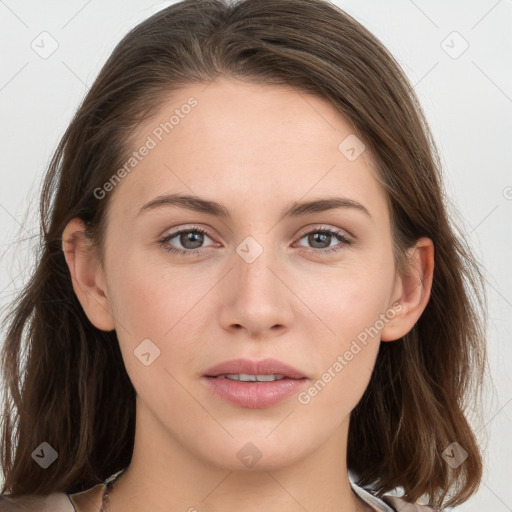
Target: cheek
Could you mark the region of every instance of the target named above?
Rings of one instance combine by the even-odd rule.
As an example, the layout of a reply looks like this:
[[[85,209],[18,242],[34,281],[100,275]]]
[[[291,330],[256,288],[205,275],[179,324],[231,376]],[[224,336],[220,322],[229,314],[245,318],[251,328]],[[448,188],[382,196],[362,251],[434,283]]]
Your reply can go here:
[[[392,294],[395,274],[391,258],[385,265],[380,262],[373,263],[368,260],[362,264],[348,266],[342,269],[335,269],[329,274],[308,281],[307,288],[303,290],[307,305],[321,319],[324,326],[325,340],[341,347],[361,333],[375,325],[388,306]]]
[[[163,339],[179,323],[187,318],[188,312],[193,315],[197,313],[197,306],[205,294],[211,286],[207,278],[203,279],[195,273],[187,270],[182,267],[162,264],[165,259],[165,254],[156,258],[141,251],[131,251],[127,250],[119,265],[112,265],[109,274],[109,286],[112,290],[112,300],[116,320],[134,335]]]
[[[324,410],[336,410],[341,414],[350,410],[357,404],[369,382],[380,346],[380,332],[383,326],[382,318],[387,319],[386,315],[394,280],[394,270],[392,258],[384,265],[380,262],[374,266],[369,265],[364,268],[350,268],[336,274],[336,278],[317,281],[317,285],[310,287],[308,295],[308,305],[322,321],[314,320],[319,332],[323,332],[323,336],[317,336],[318,342],[310,358],[316,361],[316,366],[321,369],[312,388],[305,394],[303,403],[315,401],[319,411]]]
[[[127,250],[121,265],[111,266],[109,276],[109,288],[112,292],[109,296],[113,309],[118,337],[128,373],[133,377],[134,385],[144,377],[139,375],[141,368],[140,362],[134,355],[143,341],[150,339],[149,347],[159,355],[151,365],[151,387],[154,383],[154,371],[167,369],[172,373],[185,367],[193,368],[193,363],[199,352],[199,345],[205,337],[200,331],[208,320],[215,317],[210,302],[212,295],[207,294],[212,286],[212,279],[177,266],[173,267],[162,265],[161,258],[159,264],[147,258],[143,252],[131,256]],[[164,383],[169,379],[169,375],[161,374]]]
[[[172,275],[167,269],[167,275],[162,275],[162,269],[141,258],[133,258],[126,256],[122,265],[111,273],[112,300],[115,312],[116,330],[125,367],[137,394],[155,407],[170,411],[183,410],[190,405],[190,397],[181,387],[183,368],[195,368],[200,340],[205,337],[200,335],[199,328],[206,319],[205,315],[211,317],[211,311],[207,311],[201,299],[211,287],[208,280],[192,279],[190,273],[186,274],[181,269],[174,269]]]

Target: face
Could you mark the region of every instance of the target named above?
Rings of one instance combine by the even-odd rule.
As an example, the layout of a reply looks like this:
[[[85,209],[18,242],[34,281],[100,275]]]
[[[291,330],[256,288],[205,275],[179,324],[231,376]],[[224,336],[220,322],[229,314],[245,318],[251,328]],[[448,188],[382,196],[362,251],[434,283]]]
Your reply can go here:
[[[263,86],[221,78],[207,86],[198,83],[182,89],[160,107],[159,114],[139,127],[133,141],[137,162],[110,194],[103,271],[108,306],[114,322],[126,368],[136,390],[138,421],[193,455],[218,467],[243,468],[239,449],[256,450],[262,455],[259,467],[275,468],[302,458],[339,436],[368,384],[376,358],[383,326],[393,318],[398,282],[393,256],[390,221],[385,194],[375,179],[374,162],[368,149],[364,150],[351,125],[325,100],[282,86]],[[208,377],[215,365],[240,358],[257,362],[271,357],[296,369],[301,378],[254,383]],[[255,372],[285,374],[285,370],[257,367]],[[192,196],[195,202],[172,200],[169,196]]]

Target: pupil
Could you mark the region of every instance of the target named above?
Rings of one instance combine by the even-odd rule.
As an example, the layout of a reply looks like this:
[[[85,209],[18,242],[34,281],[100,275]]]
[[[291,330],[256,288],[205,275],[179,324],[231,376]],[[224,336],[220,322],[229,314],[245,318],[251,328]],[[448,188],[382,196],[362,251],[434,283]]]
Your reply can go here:
[[[192,248],[192,249],[200,247],[202,243],[203,234],[198,232],[188,232],[190,233],[186,233],[182,234],[180,242],[181,242],[183,246],[188,248]],[[192,244],[197,244],[192,247],[187,247],[187,242],[192,242]]]
[[[313,247],[316,242],[317,244],[317,241],[320,237],[320,245],[323,240],[325,243],[326,238],[331,236],[325,233],[317,233],[312,235],[313,239]]]

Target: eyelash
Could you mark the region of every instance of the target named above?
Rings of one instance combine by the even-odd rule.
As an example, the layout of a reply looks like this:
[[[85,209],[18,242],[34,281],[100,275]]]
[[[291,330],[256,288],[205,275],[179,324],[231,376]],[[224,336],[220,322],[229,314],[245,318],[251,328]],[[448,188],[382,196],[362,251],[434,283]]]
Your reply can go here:
[[[180,228],[161,239],[159,242],[163,249],[168,252],[184,256],[192,256],[201,252],[204,248],[186,250],[178,249],[168,244],[169,241],[183,233],[191,233],[198,232],[208,236],[208,234],[206,230],[198,226],[193,226],[184,229]],[[318,233],[330,235],[336,237],[341,243],[331,248],[323,249],[318,249],[312,248],[313,252],[318,252],[322,254],[327,254],[337,252],[343,250],[345,245],[350,245],[351,241],[340,231],[329,228],[322,228],[309,231],[303,234],[299,239],[300,240],[309,235]]]

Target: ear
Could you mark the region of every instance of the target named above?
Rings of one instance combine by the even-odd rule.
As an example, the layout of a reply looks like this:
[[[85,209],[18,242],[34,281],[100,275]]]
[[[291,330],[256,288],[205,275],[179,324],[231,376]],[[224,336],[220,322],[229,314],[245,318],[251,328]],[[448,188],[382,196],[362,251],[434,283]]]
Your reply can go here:
[[[71,276],[73,288],[87,316],[93,325],[99,329],[109,332],[115,328],[114,320],[110,312],[108,299],[105,293],[106,285],[102,266],[97,257],[96,251],[90,239],[85,236],[85,226],[80,219],[74,218],[67,225],[63,232],[62,239],[62,247]]]
[[[418,239],[415,245],[408,250],[408,264],[403,276],[398,277],[394,297],[393,305],[389,305],[395,312],[395,316],[385,326],[381,332],[381,341],[393,341],[402,337],[411,330],[422,314],[429,300],[432,286],[434,267],[434,246],[431,239],[423,237]]]

